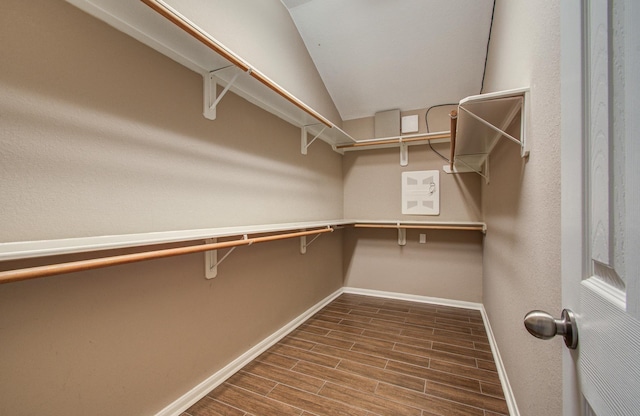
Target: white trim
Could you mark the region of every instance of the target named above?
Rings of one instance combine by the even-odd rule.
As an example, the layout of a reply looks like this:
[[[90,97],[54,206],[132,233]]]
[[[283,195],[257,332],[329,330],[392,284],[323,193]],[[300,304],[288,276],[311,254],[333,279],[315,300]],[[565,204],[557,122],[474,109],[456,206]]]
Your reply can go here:
[[[300,315],[253,347],[186,393],[175,401],[156,414],[156,416],[177,416],[201,399],[208,393],[234,374],[257,357],[279,341],[316,313],[343,293],[343,289],[339,289]]]
[[[404,300],[423,303],[427,303],[446,306],[469,309],[482,311],[483,305],[479,303],[440,298],[394,292],[382,291],[351,287],[343,287],[343,293],[364,295],[366,296],[379,297],[393,299]]]
[[[623,312],[626,311],[626,296],[625,292],[610,285],[604,282],[595,276],[592,276],[587,279],[580,281],[581,285],[598,294],[605,299],[611,304]]]
[[[509,416],[519,416],[520,414],[516,403],[515,396],[509,382],[504,364],[501,358],[493,332],[490,323],[489,318],[483,305],[481,305],[480,313],[481,312],[485,328],[499,377],[509,411]]]
[[[466,97],[459,102],[460,105],[479,102],[483,102],[487,100],[494,99],[498,99],[516,97],[523,96],[531,91],[529,87],[522,87],[524,88],[519,88],[476,95]]]
[[[579,0],[560,1],[560,35],[561,47],[560,67],[561,129],[560,140],[561,218],[561,302],[563,307],[571,309],[576,313],[580,308],[580,291],[577,283],[584,274],[585,259],[584,232],[585,204],[582,197],[583,187],[583,146],[582,141],[585,134],[583,115],[584,78],[583,15],[583,2]],[[576,360],[577,355],[566,348],[562,348],[562,414],[568,416],[584,415],[580,402],[583,397],[580,390]]]

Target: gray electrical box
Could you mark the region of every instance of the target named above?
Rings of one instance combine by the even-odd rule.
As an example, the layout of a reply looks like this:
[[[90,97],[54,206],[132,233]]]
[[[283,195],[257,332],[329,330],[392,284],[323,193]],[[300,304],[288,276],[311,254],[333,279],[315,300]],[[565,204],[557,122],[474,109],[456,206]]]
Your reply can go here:
[[[400,136],[400,128],[401,120],[399,108],[394,110],[389,110],[375,113],[375,138],[383,138]]]

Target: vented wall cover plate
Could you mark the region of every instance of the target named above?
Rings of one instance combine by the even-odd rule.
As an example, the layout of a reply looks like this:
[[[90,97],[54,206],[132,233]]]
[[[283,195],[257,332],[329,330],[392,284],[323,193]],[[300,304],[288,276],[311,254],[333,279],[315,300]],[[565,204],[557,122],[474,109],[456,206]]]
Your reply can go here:
[[[429,171],[411,171],[402,173],[402,214],[411,215],[439,215],[440,211],[439,196],[439,170],[431,170]]]

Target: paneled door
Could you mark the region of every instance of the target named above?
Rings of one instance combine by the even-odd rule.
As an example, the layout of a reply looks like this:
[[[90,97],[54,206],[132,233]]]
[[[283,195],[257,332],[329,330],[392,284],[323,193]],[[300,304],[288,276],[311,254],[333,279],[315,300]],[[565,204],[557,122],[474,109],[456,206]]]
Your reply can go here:
[[[563,360],[564,415],[640,415],[640,95],[640,2],[636,0],[563,0],[561,6],[562,160],[561,173],[562,193],[562,239],[563,307],[573,310],[578,328],[578,347],[574,350],[565,349]]]

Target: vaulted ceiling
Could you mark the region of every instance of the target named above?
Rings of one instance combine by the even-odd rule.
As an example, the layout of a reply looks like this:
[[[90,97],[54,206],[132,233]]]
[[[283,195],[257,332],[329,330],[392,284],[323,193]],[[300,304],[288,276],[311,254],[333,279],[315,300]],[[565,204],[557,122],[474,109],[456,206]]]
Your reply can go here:
[[[282,0],[289,11],[324,82],[343,120],[371,116],[377,112],[391,109],[410,110],[424,108],[437,104],[454,103],[467,96],[480,93],[490,32],[494,0]]]

